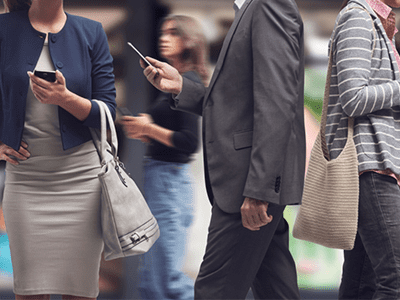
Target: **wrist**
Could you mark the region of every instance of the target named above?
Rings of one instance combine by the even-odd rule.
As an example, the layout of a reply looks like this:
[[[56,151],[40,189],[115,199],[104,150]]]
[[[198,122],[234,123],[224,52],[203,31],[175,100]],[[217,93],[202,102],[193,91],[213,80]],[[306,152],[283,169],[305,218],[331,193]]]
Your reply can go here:
[[[144,127],[144,132],[143,130],[144,135],[151,138],[151,134],[153,130],[153,125],[155,124],[151,123],[147,123]]]
[[[74,94],[68,90],[66,90],[64,94],[60,97],[60,100],[58,105],[64,108],[65,108],[69,105],[74,102],[75,98],[75,94]]]
[[[183,78],[180,74],[179,77],[179,78],[177,86],[172,92],[172,94],[177,95],[179,95],[181,92],[183,88]]]

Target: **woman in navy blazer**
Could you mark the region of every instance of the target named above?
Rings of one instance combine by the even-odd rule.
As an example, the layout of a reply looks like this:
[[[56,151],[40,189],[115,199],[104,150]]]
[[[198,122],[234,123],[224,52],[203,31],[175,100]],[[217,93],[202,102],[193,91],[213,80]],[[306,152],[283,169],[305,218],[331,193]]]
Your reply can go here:
[[[109,51],[106,35],[100,23],[64,13],[63,0],[3,0],[8,13],[0,15],[0,160],[7,161],[3,207],[10,245],[14,276],[14,291],[18,300],[33,295],[46,295],[35,299],[49,299],[50,294],[68,295],[68,298],[95,298],[98,294],[98,277],[101,253],[103,246],[100,227],[100,185],[97,177],[100,167],[98,155],[92,141],[89,127],[100,127],[99,107],[92,99],[104,101],[114,116],[116,104],[112,58]],[[56,82],[49,82],[34,75],[33,70],[42,68],[49,71],[56,71]]]
[[[112,58],[109,52],[106,36],[100,24],[89,20],[66,14],[70,26],[63,28],[61,32],[54,34],[49,33],[49,41],[51,45],[51,56],[56,68],[61,72],[66,79],[66,89],[86,99],[98,99],[104,101],[115,117],[115,94]],[[46,34],[37,31],[30,24],[26,11],[21,11],[2,15],[0,19],[0,57],[1,61],[0,70],[0,141],[16,150],[19,150],[24,121],[25,102],[29,84],[29,78],[26,73],[33,70],[43,44]],[[85,106],[91,106],[90,112],[81,120],[60,106],[59,111],[61,133],[64,149],[68,149],[81,144],[91,139],[89,127],[99,127],[99,109],[96,103],[87,101]],[[0,159],[4,155],[0,150]],[[77,110],[82,109],[76,106]]]

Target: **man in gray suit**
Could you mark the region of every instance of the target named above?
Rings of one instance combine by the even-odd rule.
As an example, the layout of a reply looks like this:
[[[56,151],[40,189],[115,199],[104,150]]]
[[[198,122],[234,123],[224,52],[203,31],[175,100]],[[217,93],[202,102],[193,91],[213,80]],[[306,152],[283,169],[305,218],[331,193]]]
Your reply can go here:
[[[153,85],[163,91],[177,95],[173,104],[176,108],[203,116],[203,140],[206,182],[208,195],[213,206],[206,251],[195,285],[196,299],[244,299],[250,287],[257,299],[299,299],[295,264],[288,248],[288,225],[283,216],[285,205],[300,204],[305,170],[305,140],[303,94],[304,76],[303,25],[295,0],[236,0],[237,10],[235,19],[225,39],[215,70],[208,88],[180,76],[178,72],[168,64],[149,58],[154,67],[145,67],[144,74]]]

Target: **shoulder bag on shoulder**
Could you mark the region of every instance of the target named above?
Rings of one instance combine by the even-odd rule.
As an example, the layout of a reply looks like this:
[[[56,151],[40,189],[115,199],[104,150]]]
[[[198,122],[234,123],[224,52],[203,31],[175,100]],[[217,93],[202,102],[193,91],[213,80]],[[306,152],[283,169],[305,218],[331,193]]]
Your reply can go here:
[[[329,97],[330,81],[332,69],[332,45],[331,47],[321,121],[320,130],[312,149],[306,176],[302,201],[293,230],[293,236],[298,239],[304,240],[332,248],[350,250],[354,247],[358,224],[359,185],[358,162],[356,148],[353,139],[353,132],[354,118],[348,118],[348,134],[345,147],[337,158],[330,161],[325,135]],[[349,9],[363,9],[357,7]]]

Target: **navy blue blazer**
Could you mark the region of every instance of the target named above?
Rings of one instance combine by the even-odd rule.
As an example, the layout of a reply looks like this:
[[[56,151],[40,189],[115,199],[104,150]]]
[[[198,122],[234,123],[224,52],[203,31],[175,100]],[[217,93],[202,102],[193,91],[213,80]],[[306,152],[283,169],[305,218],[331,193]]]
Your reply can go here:
[[[63,29],[56,34],[49,33],[49,46],[51,58],[56,69],[63,73],[66,80],[67,88],[78,95],[92,101],[92,110],[85,121],[80,121],[65,110],[59,107],[58,114],[60,126],[60,132],[64,149],[68,149],[89,141],[91,137],[89,127],[100,127],[100,118],[99,107],[92,99],[105,101],[114,117],[116,104],[115,99],[116,93],[114,84],[113,65],[113,60],[110,54],[106,35],[100,23],[84,18],[67,14],[67,20]],[[26,71],[33,71],[37,62],[44,44],[46,34],[39,32],[33,28],[29,20],[27,11],[0,14],[0,141],[16,150],[20,147],[24,126],[26,102],[29,85],[29,78]]]

